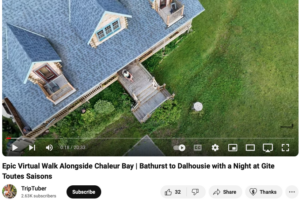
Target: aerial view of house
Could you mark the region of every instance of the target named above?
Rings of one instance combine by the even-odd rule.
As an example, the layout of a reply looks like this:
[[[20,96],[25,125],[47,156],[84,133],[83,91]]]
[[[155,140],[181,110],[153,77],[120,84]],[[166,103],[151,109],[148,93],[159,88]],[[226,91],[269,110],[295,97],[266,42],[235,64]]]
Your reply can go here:
[[[251,70],[246,67],[255,62],[251,57],[258,61],[251,69],[263,62],[248,53],[254,53],[267,59],[274,54],[263,55],[263,48],[272,47],[271,43],[261,47],[262,43],[269,43],[262,38],[254,42],[250,41],[261,37],[253,33],[266,32],[260,28],[253,28],[262,24],[251,21],[255,17],[255,13],[248,14],[249,8],[257,6],[237,1],[219,2],[211,2],[195,0],[80,0],[13,1],[3,0],[2,38],[2,94],[3,116],[12,119],[19,132],[14,141],[20,152],[42,136],[51,138],[62,147],[73,144],[70,140],[79,137],[82,144],[89,144],[89,139],[97,137],[106,138],[113,136],[133,139],[118,153],[119,143],[112,154],[121,156],[136,144],[147,144],[143,142],[138,143],[139,139],[151,138],[160,148],[168,146],[169,150],[163,151],[165,155],[172,155],[173,147],[182,143],[197,144],[196,138],[208,139],[213,137],[252,138],[260,137],[259,133],[284,124],[296,124],[295,114],[285,118],[281,113],[276,117],[272,115],[279,105],[278,98],[286,98],[284,91],[277,94],[268,109],[262,102],[271,97],[258,96],[264,91],[259,88],[247,89],[253,84],[263,81],[251,78],[253,73],[258,74],[264,69]],[[263,85],[267,96],[276,85],[282,83],[279,79],[267,90],[268,84]],[[268,24],[273,25],[289,18],[284,15]],[[201,111],[195,111],[192,104],[201,104]],[[267,6],[263,6],[256,10],[261,16]],[[276,125],[267,125],[268,120],[276,118]],[[261,124],[267,130],[252,128]],[[280,85],[294,89],[295,84]],[[282,129],[282,135],[289,135],[288,130]],[[231,54],[228,50],[234,47],[236,54]],[[270,77],[274,71],[270,68],[270,74],[262,74]],[[97,146],[95,142],[91,145],[99,147],[107,142],[103,142]],[[291,31],[284,33],[294,35],[291,25]],[[277,36],[278,29],[271,34]],[[165,136],[165,140],[155,140]],[[294,113],[296,106],[289,111]],[[270,14],[266,20],[274,17]],[[286,40],[295,40],[286,36]],[[11,138],[8,134],[3,137]],[[260,118],[258,123],[255,118]]]
[[[41,3],[22,1],[13,4],[4,0],[3,47],[3,104],[8,113],[12,114],[23,136],[27,138],[35,138],[75,109],[116,81],[120,82],[137,104],[132,109],[133,113],[140,122],[144,122],[150,117],[151,113],[165,101],[174,97],[167,90],[165,85],[159,85],[151,74],[145,69],[141,63],[173,40],[190,29],[193,18],[205,10],[198,0],[188,1],[169,0],[161,1],[107,0],[92,0],[88,1],[71,0],[67,1],[47,1]],[[133,83],[124,77],[124,69],[135,78]],[[13,13],[18,7],[22,7],[22,12]],[[29,13],[28,19],[22,17],[24,13]],[[46,13],[40,8],[47,9]]]

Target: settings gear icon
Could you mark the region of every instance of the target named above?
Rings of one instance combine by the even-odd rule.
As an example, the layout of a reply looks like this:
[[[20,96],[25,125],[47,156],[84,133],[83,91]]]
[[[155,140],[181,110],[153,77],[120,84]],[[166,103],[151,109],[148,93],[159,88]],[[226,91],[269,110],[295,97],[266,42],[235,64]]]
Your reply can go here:
[[[212,150],[216,152],[217,151],[219,150],[219,145],[215,144],[213,145],[212,146]]]

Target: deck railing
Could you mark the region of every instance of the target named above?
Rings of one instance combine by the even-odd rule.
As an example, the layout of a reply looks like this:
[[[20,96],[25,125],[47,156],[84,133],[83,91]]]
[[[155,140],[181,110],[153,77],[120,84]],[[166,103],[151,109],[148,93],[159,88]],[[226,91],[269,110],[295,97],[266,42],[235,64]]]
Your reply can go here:
[[[54,101],[57,101],[62,98],[71,91],[73,90],[73,87],[69,85],[71,84],[68,83],[66,84],[61,87],[60,88],[59,90],[49,96],[50,99]]]
[[[180,1],[176,0],[174,0],[172,4],[175,3],[176,7],[176,11],[171,14],[168,15],[167,18],[166,22],[167,26],[170,26],[183,17],[184,11],[184,6]]]
[[[25,137],[32,138],[34,138],[38,136],[44,132],[52,126],[58,122],[70,113],[77,109],[79,107],[84,103],[93,97],[97,94],[102,91],[111,84],[115,82],[118,78],[117,75],[114,75],[114,76],[110,78],[102,84],[100,84],[92,89],[91,91],[83,96],[67,107],[60,112],[55,115],[48,120],[44,123],[34,130],[28,133]]]
[[[53,93],[48,93],[46,89],[43,86],[43,88],[40,86],[43,91],[48,99],[54,103],[55,103],[59,100],[60,100],[64,97],[69,93],[75,89],[73,87],[64,76],[63,74],[62,74],[50,82],[51,83],[55,83],[59,85],[59,90]]]

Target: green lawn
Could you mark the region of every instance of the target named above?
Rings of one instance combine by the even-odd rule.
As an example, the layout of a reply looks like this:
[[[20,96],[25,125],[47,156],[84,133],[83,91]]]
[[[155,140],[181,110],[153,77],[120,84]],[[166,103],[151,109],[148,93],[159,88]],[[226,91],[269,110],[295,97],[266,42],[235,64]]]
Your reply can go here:
[[[251,1],[237,0],[200,0],[206,10],[193,21],[193,32],[153,70],[153,67],[147,67],[153,74],[160,84],[166,83],[170,93],[176,93],[175,98],[182,108],[180,118],[177,123],[157,129],[153,127],[149,128],[151,120],[142,125],[129,113],[123,115],[120,120],[108,126],[93,140],[85,142],[87,150],[69,151],[64,151],[63,154],[72,155],[117,155],[121,156],[147,133],[166,155],[268,155],[262,151],[262,143],[274,143],[274,152],[269,155],[282,155],[279,147],[284,143],[290,143],[290,151],[286,155],[298,155],[298,0]],[[203,102],[204,108],[200,115],[191,111],[192,104],[197,101]],[[231,143],[238,143],[240,152],[235,153],[229,153],[226,145]],[[183,143],[188,147],[185,152],[173,152],[173,145]],[[257,151],[252,153],[245,153],[245,144],[252,144],[256,144]],[[203,152],[193,152],[193,144],[203,144]],[[211,152],[211,145],[216,143],[220,145],[220,152]],[[294,124],[294,129],[281,128],[279,127]],[[126,140],[122,138],[130,138]]]
[[[226,144],[237,142],[244,147],[245,143],[256,143],[261,150],[261,143],[272,141],[278,150],[281,143],[289,143],[294,147],[289,155],[294,155],[298,153],[298,43],[298,1],[285,1],[281,0],[271,1],[258,1],[218,0],[214,1],[202,0],[201,2],[207,10],[193,21],[194,34],[190,37],[166,59],[154,73],[158,81],[167,83],[169,90],[176,93],[176,98],[183,106],[181,118],[172,134],[174,137],[187,138],[249,138],[249,140],[238,140],[232,139],[222,140],[198,140],[197,142],[205,144],[209,151],[211,143],[217,143],[222,145],[224,151],[219,151],[217,155],[230,155],[227,151]],[[204,113],[202,117],[191,113],[190,108],[194,101],[201,101],[204,106]],[[171,149],[166,147],[171,145],[173,141],[159,140],[155,143],[170,156],[175,154]],[[252,140],[252,138],[294,138],[289,140]],[[166,127],[165,130],[154,133],[151,137],[161,137],[169,131]],[[294,129],[283,129],[279,126],[295,124]],[[185,140],[184,143],[191,147],[195,140]],[[244,156],[245,151],[237,153]],[[258,150],[255,155],[262,154]],[[184,154],[194,154],[188,151]]]

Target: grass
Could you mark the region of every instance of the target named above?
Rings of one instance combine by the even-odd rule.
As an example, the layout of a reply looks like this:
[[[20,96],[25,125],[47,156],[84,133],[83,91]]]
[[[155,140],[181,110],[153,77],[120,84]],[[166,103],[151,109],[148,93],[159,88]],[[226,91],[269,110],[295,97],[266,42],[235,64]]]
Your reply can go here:
[[[278,150],[281,143],[289,143],[294,147],[288,155],[296,155],[298,151],[298,47],[298,34],[297,1],[261,1],[257,2],[247,1],[208,1],[202,0],[202,4],[207,10],[193,21],[193,28],[196,34],[186,39],[186,41],[161,63],[159,68],[154,73],[158,81],[167,83],[169,90],[176,93],[176,98],[183,107],[181,118],[176,127],[176,131],[172,133],[174,137],[187,138],[201,138],[198,142],[205,145],[208,150],[210,145],[216,143],[220,144],[224,151],[219,151],[216,155],[231,155],[227,152],[226,143],[235,142],[243,146],[247,143],[256,143],[260,149],[262,144],[270,140]],[[168,155],[182,155],[182,153],[176,153],[170,148],[164,148],[172,145],[172,141],[164,140],[159,140],[155,143]],[[204,113],[201,117],[196,114],[192,114],[190,108],[195,101],[203,102]],[[170,130],[166,128],[151,136],[159,138]],[[196,140],[182,140],[191,149]],[[297,126],[292,129],[283,129],[279,126],[293,124]],[[214,138],[250,138],[246,141],[233,139],[219,140]],[[268,138],[294,138],[290,140],[272,140]],[[260,150],[254,154],[259,155],[264,152]],[[184,154],[195,154],[194,152],[188,151]],[[211,137],[215,140],[201,140]],[[252,139],[266,138],[266,140],[254,140]],[[247,154],[243,151],[237,155]],[[280,155],[279,151],[273,154]]]
[[[73,155],[86,155],[95,156],[100,155],[121,156],[147,133],[165,154],[174,156],[185,155],[234,155],[238,156],[249,155],[258,156],[267,154],[262,151],[262,143],[274,143],[274,152],[269,155],[283,155],[280,150],[281,143],[290,143],[290,151],[286,155],[298,155],[298,149],[298,8],[298,2],[294,0],[253,1],[233,0],[200,0],[206,10],[193,21],[193,33],[186,37],[175,49],[162,59],[158,54],[144,63],[160,84],[166,83],[170,93],[175,93],[177,102],[182,108],[181,114],[177,123],[150,130],[151,120],[143,124],[139,124],[132,114],[126,113],[117,121],[108,125],[95,139],[85,142],[86,150],[64,151],[60,154]],[[204,110],[200,113],[195,113],[191,110],[192,104],[197,101],[203,102]],[[226,146],[231,143],[238,143],[240,152],[235,153],[229,153]],[[173,145],[184,143],[187,147],[185,152],[173,152]],[[256,144],[257,151],[249,153],[244,151],[245,144]],[[193,152],[193,144],[203,144],[203,152]],[[211,145],[216,143],[220,145],[220,151],[216,152],[211,151]],[[293,129],[279,127],[294,124]],[[91,99],[91,103],[95,103],[99,98]],[[130,138],[128,141],[122,138]],[[162,62],[156,65],[157,61]]]
[[[280,147],[283,142],[291,145],[290,151],[286,155],[298,155],[298,25],[298,18],[297,1],[255,1],[230,0],[226,1],[218,0],[214,1],[202,0],[201,2],[206,9],[206,11],[193,20],[193,32],[174,50],[161,60],[159,53],[144,63],[160,84],[166,83],[168,91],[176,93],[176,99],[183,108],[178,123],[151,131],[147,128],[151,120],[141,125],[131,116],[132,121],[122,120],[108,127],[109,134],[104,132],[100,137],[122,138],[140,138],[148,133],[165,155],[265,155],[262,149],[262,143],[274,143],[274,152],[270,155],[281,155]],[[114,149],[120,149],[124,145],[124,150],[136,142],[132,140],[116,140],[101,141],[99,150],[93,141],[92,148],[86,155],[103,155],[102,148],[106,149],[106,155],[113,150],[112,155],[118,155]],[[196,114],[191,111],[191,105],[197,101],[203,102],[204,108],[201,114]],[[238,143],[241,150],[237,153],[229,153],[226,146],[230,143]],[[173,151],[173,145],[182,143],[188,147],[184,153]],[[245,144],[256,144],[256,152],[245,152]],[[203,144],[203,152],[193,152],[193,144]],[[214,142],[220,145],[220,151],[215,153],[211,151],[211,146]],[[280,126],[295,124],[293,129],[280,128]],[[116,127],[127,127],[115,132]],[[162,62],[157,66],[155,61]]]

